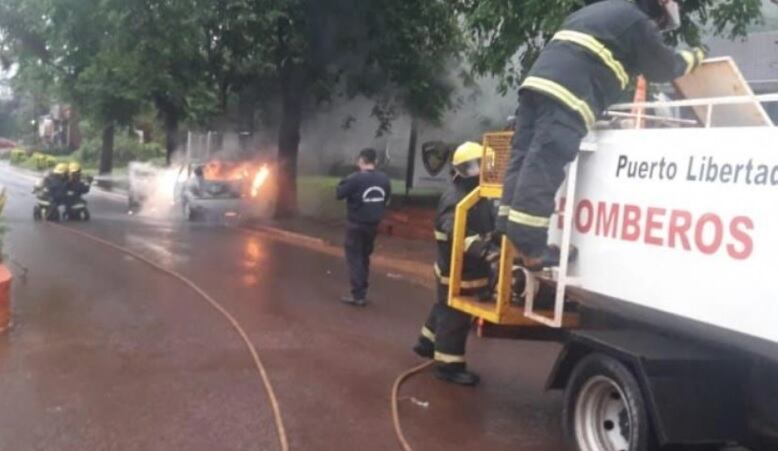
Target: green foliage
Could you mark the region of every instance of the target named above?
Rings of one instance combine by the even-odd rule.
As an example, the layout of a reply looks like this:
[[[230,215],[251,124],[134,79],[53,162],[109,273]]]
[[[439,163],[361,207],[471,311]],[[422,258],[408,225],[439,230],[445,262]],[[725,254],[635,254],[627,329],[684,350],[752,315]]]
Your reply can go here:
[[[31,169],[42,171],[53,168],[57,164],[58,160],[56,157],[39,152],[36,152],[31,155],[25,160],[21,162],[21,166]]]
[[[157,143],[150,143],[142,144],[134,137],[129,137],[124,133],[116,133],[114,145],[114,163],[120,167],[125,166],[132,161],[147,161],[164,157],[164,149]],[[94,137],[83,142],[81,147],[70,156],[73,160],[78,161],[85,167],[93,168],[97,166],[99,162],[102,145],[102,140],[98,137]]]
[[[9,154],[10,162],[13,164],[18,164],[22,162],[27,159],[28,155],[27,151],[20,148],[16,148],[11,150]]]

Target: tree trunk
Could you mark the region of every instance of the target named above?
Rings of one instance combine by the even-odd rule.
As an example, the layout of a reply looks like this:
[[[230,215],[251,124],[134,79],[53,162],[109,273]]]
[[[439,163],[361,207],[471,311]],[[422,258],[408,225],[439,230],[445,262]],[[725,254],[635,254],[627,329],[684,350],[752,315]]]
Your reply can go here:
[[[103,175],[111,173],[113,168],[114,146],[114,142],[115,128],[114,124],[110,124],[105,126],[102,132],[102,144],[100,157],[99,174]]]
[[[290,217],[296,215],[298,211],[297,194],[297,168],[300,139],[300,131],[302,119],[303,93],[298,70],[285,71],[287,76],[282,77],[282,110],[278,141],[278,186],[276,202],[275,217],[280,218]]]
[[[172,162],[174,154],[177,150],[178,144],[179,118],[177,114],[172,112],[166,112],[165,116],[166,150],[166,165],[169,166]]]

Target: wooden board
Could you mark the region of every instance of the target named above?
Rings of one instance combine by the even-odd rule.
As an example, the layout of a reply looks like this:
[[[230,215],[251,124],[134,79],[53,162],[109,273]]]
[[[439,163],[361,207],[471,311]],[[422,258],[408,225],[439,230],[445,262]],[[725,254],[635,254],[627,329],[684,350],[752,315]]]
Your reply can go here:
[[[675,81],[674,84],[679,94],[688,99],[754,96],[753,92],[732,58],[728,57],[708,59],[692,73]],[[716,106],[713,110],[711,126],[718,127],[757,126],[772,126],[773,124],[763,107],[758,101],[747,103]],[[707,117],[707,107],[694,107],[695,113],[701,122],[705,124]]]

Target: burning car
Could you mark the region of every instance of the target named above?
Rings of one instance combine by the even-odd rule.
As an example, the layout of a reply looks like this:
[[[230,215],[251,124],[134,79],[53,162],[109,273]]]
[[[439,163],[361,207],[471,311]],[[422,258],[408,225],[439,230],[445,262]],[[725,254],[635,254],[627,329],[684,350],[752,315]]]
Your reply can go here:
[[[242,162],[213,160],[205,163],[190,163],[182,166],[176,179],[174,200],[180,205],[185,218],[190,221],[196,220],[210,213],[221,215],[241,215],[248,203],[257,198],[270,173],[269,167],[265,164],[254,162]]]

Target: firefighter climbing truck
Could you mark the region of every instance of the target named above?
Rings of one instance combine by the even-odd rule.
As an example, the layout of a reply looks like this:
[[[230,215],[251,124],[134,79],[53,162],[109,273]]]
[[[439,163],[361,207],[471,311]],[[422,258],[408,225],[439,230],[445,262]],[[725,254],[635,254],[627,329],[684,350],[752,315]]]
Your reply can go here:
[[[458,206],[455,226],[449,304],[480,319],[486,330],[517,329],[523,337],[536,335],[561,341],[564,346],[548,379],[547,388],[564,390],[563,426],[571,449],[581,451],[642,451],[670,445],[713,445],[740,443],[756,449],[778,449],[774,441],[778,418],[778,286],[774,280],[778,242],[778,130],[769,121],[757,126],[716,126],[712,110],[746,103],[778,102],[778,95],[689,100],[639,105],[646,108],[691,108],[708,112],[699,120],[645,116],[657,128],[597,129],[586,139],[558,197],[558,211],[552,219],[550,240],[562,248],[562,266],[531,274],[516,266],[514,247],[504,237],[493,304],[459,294],[467,211],[480,198],[500,199],[502,190],[501,179],[509,157],[511,133],[486,134],[483,144],[493,150],[483,161],[482,185]],[[577,259],[568,263],[570,245],[577,247]],[[636,106],[621,105],[614,109],[628,112]],[[631,114],[618,111],[613,116],[621,119]]]

